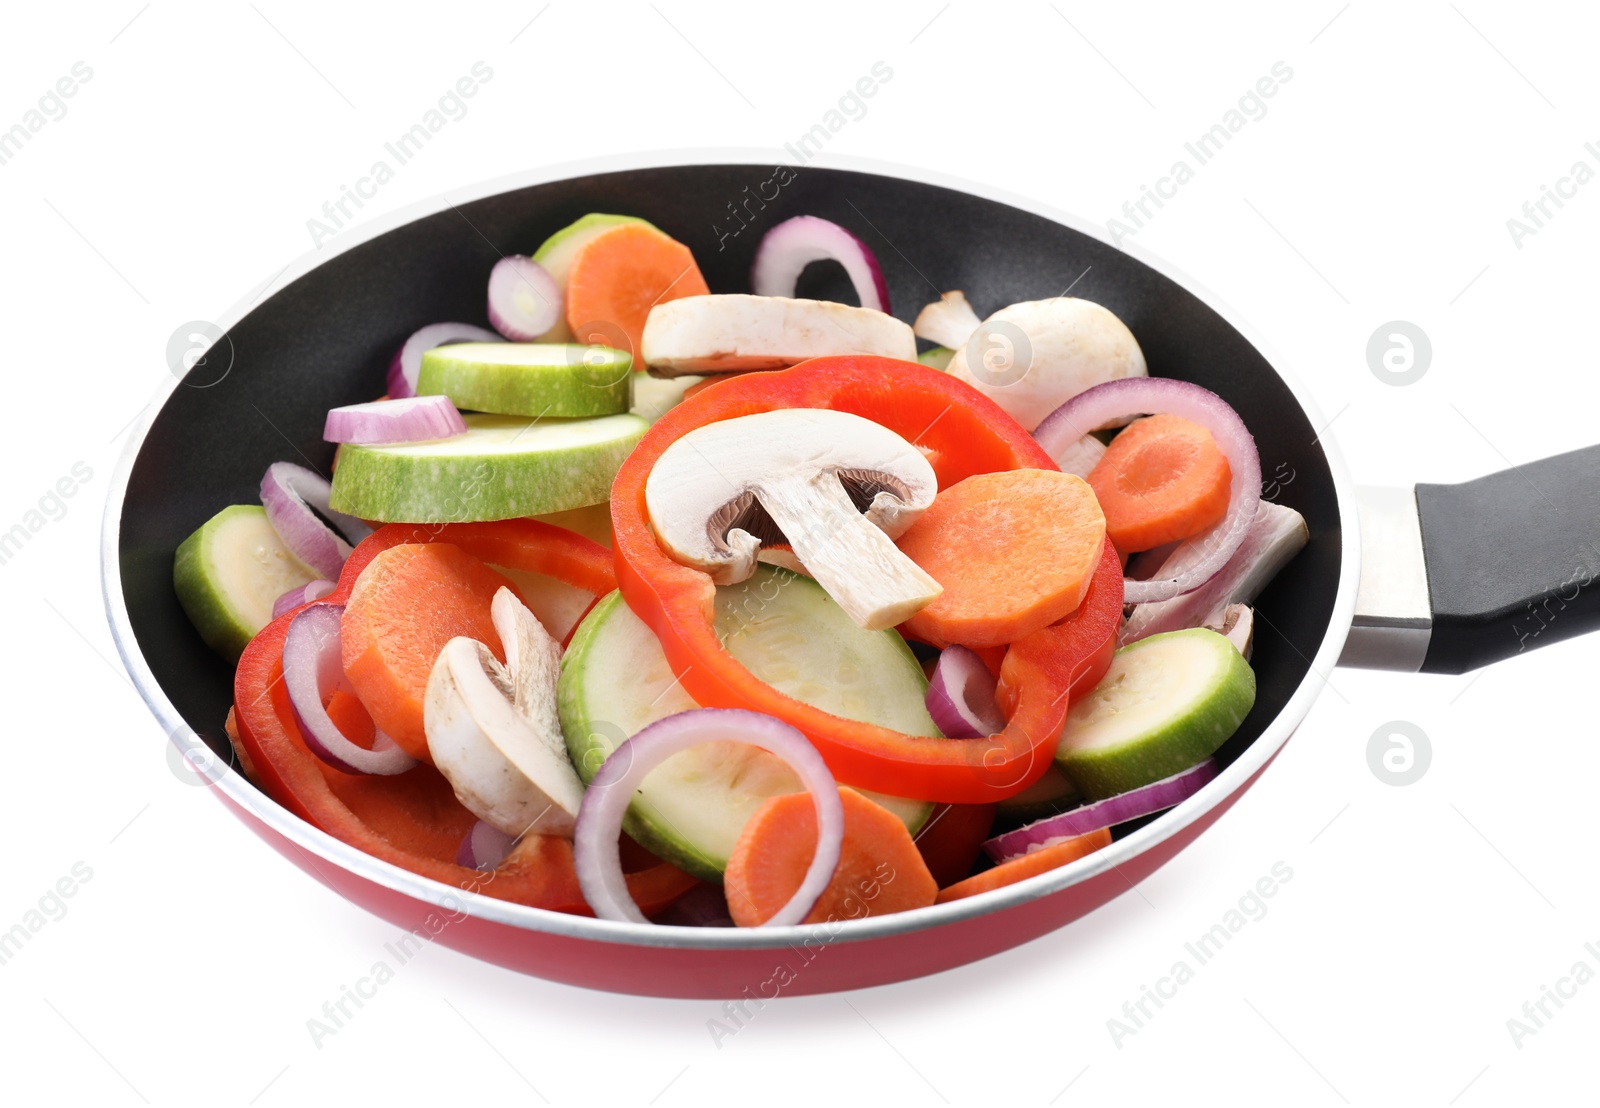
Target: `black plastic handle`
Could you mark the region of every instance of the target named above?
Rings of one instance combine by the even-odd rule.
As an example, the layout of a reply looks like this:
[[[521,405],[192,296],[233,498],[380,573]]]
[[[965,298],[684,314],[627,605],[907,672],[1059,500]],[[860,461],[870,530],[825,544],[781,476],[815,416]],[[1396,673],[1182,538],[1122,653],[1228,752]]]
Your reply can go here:
[[[1422,671],[1459,674],[1542,646],[1600,628],[1600,446],[1593,446],[1455,485],[1417,484],[1416,495],[1433,615],[1431,636]]]

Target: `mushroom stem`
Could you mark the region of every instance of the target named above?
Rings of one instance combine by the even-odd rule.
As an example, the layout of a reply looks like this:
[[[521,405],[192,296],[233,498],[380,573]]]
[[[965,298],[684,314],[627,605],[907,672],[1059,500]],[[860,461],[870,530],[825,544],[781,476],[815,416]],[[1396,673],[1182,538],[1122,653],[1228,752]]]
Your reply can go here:
[[[883,530],[858,510],[835,471],[823,470],[771,479],[755,492],[759,502],[790,542],[795,557],[857,624],[868,630],[880,630],[898,625],[942,593],[942,586],[901,551]],[[892,499],[881,493],[877,499]]]

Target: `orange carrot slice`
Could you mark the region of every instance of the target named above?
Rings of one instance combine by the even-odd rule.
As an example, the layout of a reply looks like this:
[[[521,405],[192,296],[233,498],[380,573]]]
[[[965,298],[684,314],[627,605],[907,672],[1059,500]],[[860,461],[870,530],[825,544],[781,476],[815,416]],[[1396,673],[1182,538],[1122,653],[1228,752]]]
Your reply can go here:
[[[998,646],[1011,643],[1062,619],[1078,609],[1103,552],[1106,522],[1092,490],[1081,478],[1054,470],[1019,469],[973,476],[939,492],[931,507],[898,540],[899,548],[945,588],[942,594],[903,624],[903,633],[934,645]]]
[[[639,361],[640,341],[646,319],[653,305],[682,297],[710,294],[690,249],[655,228],[643,223],[620,224],[594,238],[578,255],[569,272],[565,291],[567,321],[577,343],[594,343],[618,348],[624,341],[637,371],[645,368]]]
[[[844,811],[844,839],[841,859],[828,886],[804,922],[831,922],[899,912],[931,905],[938,890],[905,825],[897,817],[850,788],[839,789]],[[780,795],[767,800],[745,824],[724,873],[724,888],[730,912],[738,926],[757,926],[775,914],[798,891],[815,851],[817,839],[815,804],[808,792]]]
[[[1000,864],[989,870],[946,887],[938,893],[936,902],[943,903],[976,895],[1012,884],[1062,866],[1110,845],[1112,839],[1109,829],[1102,829],[1033,852]]]
[[[414,757],[430,762],[424,726],[424,700],[427,682],[438,655],[451,638],[464,635],[484,643],[503,661],[503,653],[489,613],[492,599],[499,587],[511,587],[507,579],[453,545],[444,543],[401,544],[378,553],[357,579],[350,594],[341,623],[342,659],[346,675],[374,723]]]
[[[1087,478],[1104,512],[1108,536],[1121,554],[1138,552],[1197,535],[1222,519],[1229,505],[1231,474],[1229,463],[1207,428],[1176,415],[1158,414],[1135,421],[1117,435]]]

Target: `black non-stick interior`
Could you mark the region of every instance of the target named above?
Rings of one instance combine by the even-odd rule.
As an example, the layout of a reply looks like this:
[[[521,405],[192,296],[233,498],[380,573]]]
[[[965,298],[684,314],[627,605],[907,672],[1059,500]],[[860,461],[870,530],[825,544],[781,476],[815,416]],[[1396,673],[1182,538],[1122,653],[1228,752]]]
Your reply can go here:
[[[942,187],[848,171],[719,164],[610,173],[522,188],[421,218],[333,258],[252,308],[159,411],[132,468],[121,520],[120,555],[126,602],[139,647],[162,688],[191,727],[223,755],[229,750],[221,726],[231,700],[231,668],[203,645],[177,604],[171,581],[174,547],[227,504],[257,502],[260,477],[269,462],[286,458],[327,472],[333,450],[320,436],[327,408],[372,399],[384,389],[385,367],[406,336],[423,324],[452,319],[487,326],[484,283],[500,254],[530,253],[552,232],[591,210],[640,215],[691,247],[713,292],[748,292],[748,270],[760,236],[776,222],[798,214],[820,215],[852,229],[874,249],[884,269],[896,315],[908,321],[943,290],[962,288],[981,316],[1013,302],[1070,294],[1105,304],[1126,322],[1144,349],[1151,374],[1187,379],[1217,391],[1238,410],[1260,446],[1265,495],[1301,512],[1310,524],[1311,543],[1259,599],[1254,663],[1259,687],[1254,711],[1219,755],[1228,762],[1261,733],[1300,684],[1327,628],[1339,582],[1341,529],[1334,483],[1314,426],[1268,362],[1244,337],[1192,294],[1159,273],[1092,238],[1028,212]],[[802,282],[801,295],[854,301],[841,269],[816,266]],[[232,346],[227,376],[203,388],[219,374]]]

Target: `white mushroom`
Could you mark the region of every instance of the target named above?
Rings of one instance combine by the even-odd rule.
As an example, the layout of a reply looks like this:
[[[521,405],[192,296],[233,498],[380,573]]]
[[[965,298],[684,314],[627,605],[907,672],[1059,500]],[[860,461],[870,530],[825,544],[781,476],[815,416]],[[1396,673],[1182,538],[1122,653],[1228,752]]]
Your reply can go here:
[[[938,596],[943,588],[896,547],[893,543],[931,504],[938,488],[931,465],[919,450],[891,430],[861,416],[829,410],[796,408],[767,412],[709,423],[686,434],[661,453],[645,484],[646,507],[659,543],[676,560],[708,571],[718,584],[733,584],[751,576],[762,544],[788,543],[801,565],[861,627],[874,630],[895,626]]]
[[[454,637],[442,650],[430,674],[424,701],[425,733],[435,765],[450,782],[461,803],[487,823],[514,837],[530,832],[571,837],[584,788],[568,756],[556,708],[556,687],[562,648],[510,590],[502,587],[492,600],[491,615],[507,661],[502,666],[485,644],[466,637]]]
[[[1116,315],[1100,305],[1082,299],[1057,297],[1052,299],[1014,304],[985,319],[965,342],[958,346],[946,372],[965,381],[991,398],[1030,432],[1049,414],[1082,391],[1110,380],[1147,375],[1146,361],[1134,336]]]
[[[864,353],[912,361],[916,359],[915,336],[905,323],[883,312],[839,303],[793,298],[733,294],[686,297],[655,305],[650,311],[641,338],[641,358],[654,375],[666,377],[780,369],[814,357]]]
[[[953,350],[964,346],[981,322],[960,290],[953,290],[943,294],[940,301],[928,304],[919,313],[913,324],[913,331],[916,336]]]
[[[1228,639],[1246,660],[1250,660],[1253,646],[1253,609],[1245,604],[1231,604],[1214,613],[1203,625],[1208,629],[1215,631]]]

